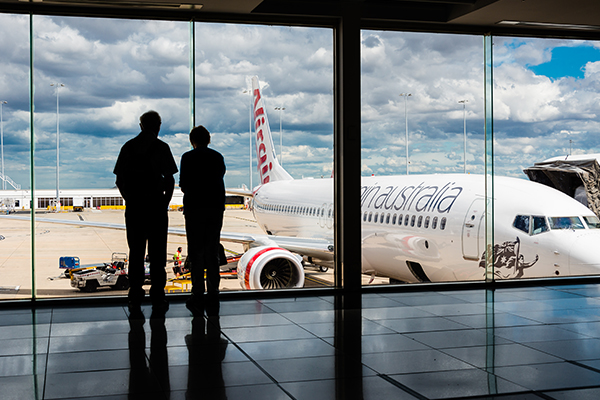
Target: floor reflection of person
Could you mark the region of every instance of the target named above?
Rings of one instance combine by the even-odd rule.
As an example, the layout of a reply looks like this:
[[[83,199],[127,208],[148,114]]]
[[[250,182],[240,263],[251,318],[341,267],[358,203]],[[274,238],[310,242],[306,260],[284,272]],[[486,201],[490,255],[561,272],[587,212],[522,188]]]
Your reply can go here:
[[[222,365],[226,352],[228,341],[220,336],[220,322],[218,314],[208,318],[208,324],[203,317],[194,317],[192,321],[192,333],[186,336],[185,340],[188,351],[188,382],[186,394],[186,399],[208,399],[223,400],[227,399],[222,370]]]
[[[170,382],[168,365],[167,344],[167,335],[164,316],[150,317],[150,324],[151,332],[149,365],[146,356],[146,337],[144,327],[145,320],[129,318],[130,328],[128,337],[130,366],[129,381],[129,398],[133,399],[148,398],[146,399],[159,398],[168,398],[170,393]]]
[[[188,247],[188,255],[192,284],[191,296],[186,303],[187,308],[191,311],[194,316],[203,316],[205,305],[214,314],[218,314],[218,300],[220,277],[220,233],[222,226],[225,207],[225,194],[224,177],[226,169],[223,157],[220,153],[207,147],[211,140],[211,136],[208,130],[202,126],[197,126],[190,131],[189,138],[193,149],[182,155],[180,169],[180,188],[184,194],[183,201],[186,232]],[[206,305],[204,300],[205,284],[204,270],[206,270]]]
[[[144,259],[147,244],[150,261],[151,289],[150,295],[154,312],[167,312],[168,306],[164,292],[166,275],[168,215],[167,211],[174,189],[174,174],[178,171],[169,146],[158,138],[162,120],[156,111],[148,111],[140,117],[141,132],[135,137],[124,144],[119,154],[114,170],[117,186],[125,201],[125,217],[129,255],[129,264],[128,271],[130,286],[128,297],[130,313],[137,317],[142,315],[141,306],[145,293],[143,286],[145,280]]]

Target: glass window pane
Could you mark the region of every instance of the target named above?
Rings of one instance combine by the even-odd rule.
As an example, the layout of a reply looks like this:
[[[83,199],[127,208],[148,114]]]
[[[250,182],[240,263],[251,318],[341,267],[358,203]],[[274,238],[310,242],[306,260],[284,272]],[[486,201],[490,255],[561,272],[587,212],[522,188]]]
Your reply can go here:
[[[31,158],[30,105],[29,85],[30,67],[30,54],[29,37],[30,17],[25,15],[0,14],[0,81],[2,85],[0,92],[0,161],[1,165],[0,176],[0,214],[12,216],[16,215],[28,217],[30,213],[31,196],[30,173]],[[30,221],[0,219],[0,266],[4,272],[0,278],[0,300],[32,298],[32,238],[39,239],[32,233]],[[38,231],[41,236],[43,231]]]
[[[362,30],[361,94],[362,200],[363,211],[399,213],[398,222],[385,232],[394,238],[382,242],[376,227],[363,224],[363,265],[369,265],[373,270],[363,270],[363,284],[387,284],[391,279],[395,282],[440,282],[460,280],[483,280],[485,270],[479,266],[483,251],[483,227],[480,223],[484,202],[475,205],[477,221],[468,233],[463,234],[463,225],[475,196],[485,194],[482,175],[484,171],[483,98],[483,45],[481,36]],[[373,273],[381,277],[370,282]]]
[[[331,29],[297,27],[195,23],[196,64],[195,89],[195,122],[204,125],[212,134],[210,147],[223,155],[227,169],[225,177],[226,187],[254,189],[254,197],[249,209],[230,207],[226,210],[223,231],[272,235],[275,242],[279,236],[309,238],[319,242],[321,248],[333,249],[333,84],[333,33]],[[279,259],[289,256],[299,273],[305,269],[297,256],[303,256],[307,267],[303,273],[311,275],[310,285],[333,286],[333,250],[316,254],[303,243],[293,254],[283,251],[275,256],[275,252],[264,247],[265,254]],[[244,270],[239,276],[262,275],[277,263],[269,265],[261,259],[250,264],[247,257],[222,268]],[[222,290],[239,290],[241,282],[243,287],[259,288],[251,277],[247,281],[221,279]],[[222,242],[227,254],[243,253],[247,246],[230,241],[222,234]],[[292,204],[298,207],[301,215],[280,215]],[[262,212],[262,204],[276,204],[269,213]],[[282,242],[281,247],[285,248],[290,245]],[[286,269],[290,263],[281,263]]]
[[[521,210],[533,215],[531,236],[505,228],[499,219],[495,220],[495,244],[501,249],[515,249],[520,256],[515,273],[496,275],[505,278],[523,278],[564,276],[600,273],[600,259],[592,244],[600,241],[600,231],[583,222],[581,218],[598,214],[597,201],[587,201],[594,198],[597,189],[585,187],[584,180],[588,185],[597,178],[587,179],[588,173],[572,173],[577,168],[596,168],[596,156],[600,149],[596,138],[600,122],[589,116],[597,114],[599,89],[597,69],[600,62],[599,41],[510,37],[494,37],[494,152],[496,215],[502,215],[501,204],[505,204],[504,209]],[[508,267],[499,261],[495,267],[499,271]],[[591,209],[587,212],[582,203]]]
[[[58,275],[65,270],[59,268],[59,258],[64,257],[78,257],[82,265],[100,267],[107,263],[127,258],[128,249],[125,231],[43,223],[43,217],[89,223],[104,223],[124,224],[124,211],[113,171],[121,146],[140,132],[139,117],[144,111],[155,110],[162,116],[159,138],[168,144],[176,158],[188,147],[187,133],[189,125],[189,23],[181,22],[35,16],[34,21],[36,103],[35,112],[36,136],[36,189],[39,196],[47,199],[43,205],[49,214],[38,214],[38,232],[36,244],[36,279],[40,297],[67,297],[85,291],[121,295],[126,294],[124,280],[112,275],[107,280],[89,279],[47,279]],[[174,237],[169,240],[168,256],[169,262],[177,247],[185,244],[185,237]],[[173,212],[169,214],[171,225],[182,226],[181,213]],[[172,204],[177,205],[181,197],[174,196]],[[166,269],[172,276],[172,263]]]

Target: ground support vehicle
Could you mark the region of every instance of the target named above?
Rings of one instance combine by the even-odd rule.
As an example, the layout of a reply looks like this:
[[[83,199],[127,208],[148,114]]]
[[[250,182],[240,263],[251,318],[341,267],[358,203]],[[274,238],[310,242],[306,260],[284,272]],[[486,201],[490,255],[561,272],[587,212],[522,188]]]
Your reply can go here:
[[[64,274],[66,278],[70,278],[71,282],[71,286],[85,292],[92,292],[101,287],[106,287],[117,290],[125,290],[129,288],[129,280],[127,272],[128,263],[126,254],[122,253],[112,253],[112,262],[98,265],[76,268],[67,268]],[[79,265],[78,260],[77,258],[77,265]]]

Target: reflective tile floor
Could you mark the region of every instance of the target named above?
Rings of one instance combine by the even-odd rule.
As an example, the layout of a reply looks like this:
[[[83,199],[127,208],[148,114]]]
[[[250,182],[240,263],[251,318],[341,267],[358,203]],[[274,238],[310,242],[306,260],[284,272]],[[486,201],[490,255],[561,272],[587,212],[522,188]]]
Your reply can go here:
[[[0,399],[270,399],[557,399],[600,399],[600,286],[579,285],[513,289],[371,294],[363,295],[363,310],[335,311],[335,297],[290,298],[262,300],[222,301],[218,317],[192,318],[183,303],[173,302],[165,319],[150,318],[151,310],[146,307],[144,320],[129,320],[123,306],[87,307],[62,306],[35,310],[0,309]]]

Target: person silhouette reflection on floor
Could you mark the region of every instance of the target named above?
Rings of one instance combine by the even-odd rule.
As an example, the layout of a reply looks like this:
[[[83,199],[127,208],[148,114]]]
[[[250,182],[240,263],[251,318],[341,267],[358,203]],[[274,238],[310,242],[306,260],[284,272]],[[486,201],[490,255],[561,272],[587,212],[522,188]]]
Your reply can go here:
[[[151,335],[149,365],[146,356],[146,337],[144,327],[145,319],[139,318],[129,318],[130,329],[128,337],[130,366],[129,381],[129,399],[151,399],[158,398],[162,399],[169,398],[170,390],[170,384],[167,349],[167,334],[165,324],[165,319],[163,314],[153,315],[150,319]]]
[[[116,184],[126,204],[125,217],[129,255],[129,264],[128,271],[130,286],[128,297],[130,313],[137,317],[142,314],[141,305],[145,295],[143,286],[145,278],[144,267],[145,250],[147,243],[150,262],[151,285],[150,296],[154,312],[165,313],[168,309],[168,304],[165,298],[164,288],[166,281],[167,239],[168,221],[167,211],[174,189],[174,174],[178,171],[169,146],[158,138],[162,120],[156,111],[148,111],[140,117],[141,132],[134,138],[126,142],[121,149],[113,172],[116,176]]]
[[[203,316],[205,304],[204,299],[205,286],[204,271],[206,269],[206,290],[207,294],[206,307],[213,314],[218,314],[219,303],[218,299],[220,278],[220,233],[222,226],[225,207],[225,194],[224,177],[226,169],[223,157],[220,153],[207,147],[211,139],[209,131],[204,126],[197,126],[190,131],[189,138],[193,149],[182,155],[180,167],[180,187],[184,195],[183,204],[192,285],[191,296],[186,302],[186,306],[194,316]]]
[[[186,394],[186,399],[208,399],[223,400],[227,399],[222,369],[222,363],[225,357],[228,344],[227,340],[221,337],[220,320],[218,315],[208,316],[208,324],[203,316],[192,318],[192,333],[184,338],[188,351],[188,382]]]

